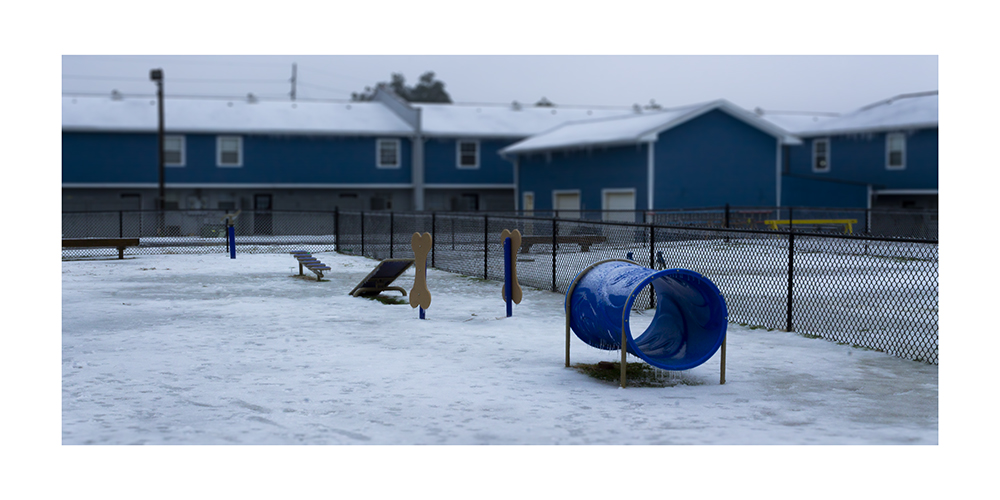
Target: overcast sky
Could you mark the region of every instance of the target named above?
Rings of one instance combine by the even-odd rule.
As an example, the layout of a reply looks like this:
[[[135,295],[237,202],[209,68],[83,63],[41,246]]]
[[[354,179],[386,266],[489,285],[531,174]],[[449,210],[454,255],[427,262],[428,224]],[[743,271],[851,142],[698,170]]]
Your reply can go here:
[[[936,55],[786,56],[579,55],[455,56],[403,56],[381,55],[349,56],[153,56],[135,55],[125,56],[62,56],[63,93],[109,93],[114,89],[126,94],[153,94],[156,87],[148,79],[150,68],[164,69],[166,97],[186,95],[240,97],[252,93],[262,98],[290,99],[293,62],[296,66],[296,96],[301,99],[349,99],[351,94],[381,81],[388,81],[392,73],[401,73],[412,86],[424,72],[433,71],[456,103],[534,103],[544,96],[558,105],[627,106],[655,102],[668,107],[724,98],[748,109],[845,112],[894,95],[938,89],[938,59]]]

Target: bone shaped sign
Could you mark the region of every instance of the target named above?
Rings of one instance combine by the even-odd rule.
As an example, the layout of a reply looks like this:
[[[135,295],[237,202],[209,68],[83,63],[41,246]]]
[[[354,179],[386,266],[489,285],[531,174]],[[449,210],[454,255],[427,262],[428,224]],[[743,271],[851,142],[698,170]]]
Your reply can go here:
[[[422,234],[414,232],[411,238],[411,244],[415,257],[416,274],[413,287],[410,291],[409,298],[409,302],[412,308],[420,307],[425,310],[428,309],[431,303],[431,295],[426,282],[426,266],[427,256],[430,251],[432,244],[432,237],[430,233],[424,233]]]
[[[517,279],[517,275],[516,264],[517,260],[516,256],[521,244],[522,240],[520,231],[516,229],[512,232],[510,230],[504,229],[501,234],[501,246],[508,237],[511,239],[511,275],[512,289],[511,298],[513,303],[520,304],[522,297],[522,291]],[[502,288],[502,297],[506,302],[506,284]]]

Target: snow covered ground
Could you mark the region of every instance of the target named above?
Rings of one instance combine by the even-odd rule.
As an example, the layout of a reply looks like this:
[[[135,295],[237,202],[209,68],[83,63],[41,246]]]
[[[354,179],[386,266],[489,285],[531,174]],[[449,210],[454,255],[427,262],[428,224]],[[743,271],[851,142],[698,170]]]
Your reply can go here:
[[[527,288],[512,318],[506,318],[498,284],[429,269],[428,278],[433,301],[423,322],[412,308],[348,296],[348,292],[373,268],[374,260],[330,253],[316,256],[333,268],[324,281],[299,276],[295,260],[287,255],[162,255],[62,263],[62,444],[176,444],[513,445],[848,444],[938,444],[938,367],[786,332],[755,330],[729,325],[726,385],[719,385],[719,355],[700,367],[674,375],[684,383],[664,388],[620,388],[564,367],[563,295]],[[574,338],[571,349],[574,364],[617,359],[618,353],[595,350]],[[414,276],[412,269],[395,283],[409,290]]]

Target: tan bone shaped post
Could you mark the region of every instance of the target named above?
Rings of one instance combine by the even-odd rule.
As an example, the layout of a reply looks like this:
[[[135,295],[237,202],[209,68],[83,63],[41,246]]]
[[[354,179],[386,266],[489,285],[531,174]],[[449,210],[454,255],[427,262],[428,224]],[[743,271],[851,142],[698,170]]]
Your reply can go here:
[[[509,237],[511,240],[511,274],[512,288],[511,299],[514,304],[519,304],[522,299],[522,291],[517,279],[517,275],[516,264],[517,260],[516,256],[522,242],[521,232],[516,229],[512,232],[510,230],[504,229],[501,234],[501,245]],[[506,285],[502,286],[502,298],[506,301]]]
[[[419,306],[423,310],[429,309],[431,302],[431,295],[426,282],[426,265],[427,257],[432,245],[432,237],[430,233],[424,233],[422,234],[414,232],[411,238],[411,244],[415,257],[416,274],[413,287],[410,291],[409,300],[412,309]]]

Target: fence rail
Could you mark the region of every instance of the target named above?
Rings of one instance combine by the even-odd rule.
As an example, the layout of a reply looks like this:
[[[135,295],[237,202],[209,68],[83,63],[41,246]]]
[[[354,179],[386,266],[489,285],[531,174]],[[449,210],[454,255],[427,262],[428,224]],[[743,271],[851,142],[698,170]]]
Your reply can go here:
[[[522,285],[563,293],[577,273],[590,264],[609,258],[628,258],[652,268],[685,268],[701,273],[714,282],[726,297],[730,321],[755,327],[791,331],[873,349],[909,359],[938,364],[938,240],[924,237],[878,237],[866,235],[864,229],[849,233],[786,225],[776,230],[754,224],[697,224],[661,213],[645,214],[646,222],[619,221],[621,213],[602,213],[600,218],[541,218],[514,214],[338,211],[326,212],[243,212],[234,220],[238,253],[271,253],[302,249],[312,252],[338,252],[380,259],[413,256],[409,238],[415,231],[434,235],[428,263],[431,267],[488,280],[503,281],[501,230],[518,228],[524,236],[535,236],[531,250],[518,252],[518,279]],[[177,253],[228,253],[223,211],[197,211],[67,212],[63,214],[63,238],[139,237],[141,246],[125,250],[126,255]],[[117,257],[117,249],[63,249],[63,258]],[[561,236],[590,236],[586,247]],[[806,209],[792,209],[791,217],[814,218]],[[640,309],[652,307],[653,293],[635,305]]]

